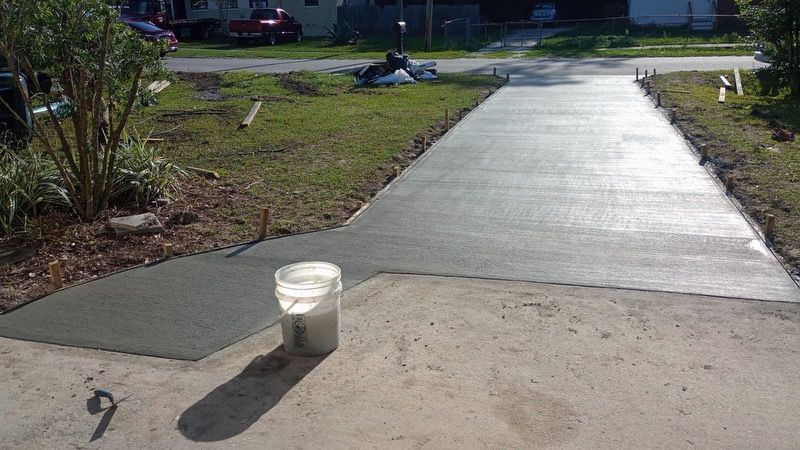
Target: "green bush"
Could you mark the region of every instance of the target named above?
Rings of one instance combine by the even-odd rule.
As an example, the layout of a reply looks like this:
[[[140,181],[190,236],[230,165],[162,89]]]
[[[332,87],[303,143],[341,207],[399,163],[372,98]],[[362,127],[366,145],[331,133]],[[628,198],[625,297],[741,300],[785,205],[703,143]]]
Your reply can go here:
[[[358,40],[361,34],[348,23],[345,22],[341,24],[333,23],[331,28],[326,28],[327,32],[326,40],[333,46],[340,45],[355,44]]]
[[[120,146],[115,173],[113,178],[112,201],[117,205],[125,205],[135,204],[140,207],[144,207],[156,199],[170,196],[175,189],[178,179],[186,175],[185,171],[177,165],[162,158],[157,148],[148,144],[146,140],[136,134]]]
[[[36,223],[32,220],[47,208],[54,207],[66,208],[72,206],[63,183],[63,181],[54,164],[40,153],[32,153],[24,157],[16,155],[12,152],[6,152],[0,159],[0,232],[4,237],[19,232],[31,232],[30,226]]]

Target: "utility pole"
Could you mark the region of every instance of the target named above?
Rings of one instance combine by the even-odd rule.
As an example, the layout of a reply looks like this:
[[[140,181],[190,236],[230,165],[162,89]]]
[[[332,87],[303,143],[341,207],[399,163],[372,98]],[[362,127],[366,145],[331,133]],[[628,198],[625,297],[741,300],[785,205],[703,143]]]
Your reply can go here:
[[[396,5],[398,9],[396,16],[397,16],[397,21],[404,21],[404,1],[402,0],[397,0]]]
[[[426,7],[425,32],[425,51],[429,53],[432,49],[432,39],[433,17],[433,0],[427,0]]]

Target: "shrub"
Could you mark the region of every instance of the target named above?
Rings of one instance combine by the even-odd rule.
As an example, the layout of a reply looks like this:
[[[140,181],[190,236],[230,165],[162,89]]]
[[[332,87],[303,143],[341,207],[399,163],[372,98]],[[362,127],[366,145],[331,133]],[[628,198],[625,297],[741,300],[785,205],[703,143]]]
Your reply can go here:
[[[772,52],[772,61],[771,68],[782,76],[786,81],[794,96],[800,97],[800,26],[800,0],[737,0],[741,10],[743,19],[747,23],[758,42],[767,45]]]
[[[112,202],[124,205],[135,203],[140,207],[144,207],[158,198],[169,197],[175,190],[178,179],[186,175],[185,171],[177,165],[162,158],[157,148],[148,144],[146,140],[134,135],[120,146],[118,161],[113,180]]]
[[[54,207],[66,208],[72,206],[60,175],[54,164],[40,153],[32,153],[24,157],[19,156],[12,152],[5,152],[0,158],[0,233],[5,236],[18,232],[31,232],[29,226],[34,223],[33,219],[47,208]]]

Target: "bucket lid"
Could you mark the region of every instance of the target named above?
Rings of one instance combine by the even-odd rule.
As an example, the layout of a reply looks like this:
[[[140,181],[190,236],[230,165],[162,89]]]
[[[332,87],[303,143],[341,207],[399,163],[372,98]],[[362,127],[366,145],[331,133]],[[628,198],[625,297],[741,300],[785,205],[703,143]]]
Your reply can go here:
[[[305,291],[323,288],[339,283],[341,276],[341,270],[338,266],[326,262],[313,261],[290,264],[280,268],[275,273],[275,279],[276,285],[282,288],[300,291]]]

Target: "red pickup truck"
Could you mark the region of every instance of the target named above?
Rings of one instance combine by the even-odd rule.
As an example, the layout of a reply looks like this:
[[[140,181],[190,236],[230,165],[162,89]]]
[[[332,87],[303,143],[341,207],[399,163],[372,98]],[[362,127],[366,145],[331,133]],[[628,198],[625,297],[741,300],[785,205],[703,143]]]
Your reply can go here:
[[[241,45],[246,44],[247,40],[252,38],[267,39],[270,45],[274,45],[280,40],[292,40],[298,42],[302,40],[303,32],[302,25],[292,16],[288,14],[285,10],[278,8],[267,8],[263,9],[256,9],[252,11],[250,20],[230,20],[228,27],[230,36],[237,39],[237,43]]]

